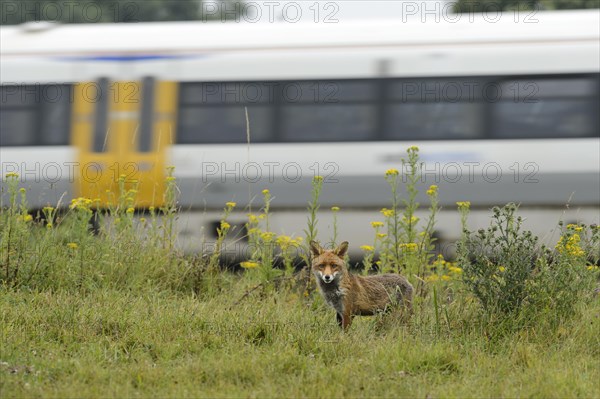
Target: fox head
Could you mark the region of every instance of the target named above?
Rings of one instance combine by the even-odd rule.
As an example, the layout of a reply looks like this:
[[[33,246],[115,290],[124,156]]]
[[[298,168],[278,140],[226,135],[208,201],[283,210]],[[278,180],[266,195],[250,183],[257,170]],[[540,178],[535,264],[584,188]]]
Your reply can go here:
[[[326,284],[329,284],[340,279],[343,275],[345,271],[345,264],[344,257],[348,249],[348,242],[346,241],[342,242],[337,248],[330,250],[325,250],[316,241],[311,241],[310,246],[312,254],[312,270],[318,280]]]

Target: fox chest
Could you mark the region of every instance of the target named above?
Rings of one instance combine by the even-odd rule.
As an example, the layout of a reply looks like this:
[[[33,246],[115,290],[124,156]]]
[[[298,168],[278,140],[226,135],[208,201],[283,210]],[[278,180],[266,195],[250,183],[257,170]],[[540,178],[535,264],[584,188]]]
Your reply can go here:
[[[346,290],[340,287],[320,287],[325,300],[329,306],[333,307],[337,312],[337,313],[342,314],[344,311],[344,301],[346,293]]]

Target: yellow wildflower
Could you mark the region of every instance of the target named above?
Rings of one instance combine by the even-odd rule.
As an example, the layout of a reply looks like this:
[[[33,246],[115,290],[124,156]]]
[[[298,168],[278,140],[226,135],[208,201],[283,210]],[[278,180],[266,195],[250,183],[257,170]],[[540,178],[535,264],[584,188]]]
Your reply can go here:
[[[334,206],[330,209],[334,212],[337,212],[341,209],[337,206]]]
[[[374,251],[374,247],[369,245],[364,245],[360,246],[360,249],[366,252],[372,252]]]
[[[396,176],[400,173],[399,172],[397,169],[393,168],[389,169],[385,172],[386,177],[387,176]]]
[[[10,178],[18,178],[19,176],[19,174],[15,172],[10,172],[5,175],[5,176],[7,179]]]
[[[221,230],[226,230],[230,228],[232,226],[226,221],[221,221]]]
[[[291,237],[284,235],[280,235],[282,236],[278,236],[276,240],[277,244],[283,247],[283,246],[287,247],[291,242]]]
[[[388,218],[394,216],[395,211],[390,209],[384,208],[380,211],[385,217],[387,217]]]
[[[323,181],[323,177],[319,175],[315,175],[317,176],[314,176],[313,181],[317,182],[321,182]]]
[[[435,282],[439,281],[439,276],[435,274],[433,274],[431,275],[426,277],[425,280],[427,282]]]
[[[461,274],[463,271],[463,269],[459,267],[453,266],[449,266],[448,269],[451,272],[457,274]]]
[[[26,189],[22,187],[19,189],[19,190],[21,194],[25,194],[26,193]]]
[[[568,230],[573,230],[577,232],[581,232],[583,229],[583,227],[576,224],[569,224],[566,226]]]
[[[408,151],[412,151],[417,152],[419,151],[419,147],[417,146],[412,146],[408,148]]]
[[[28,214],[24,216],[24,220],[25,222],[29,222],[33,220],[33,219],[32,215]]]
[[[252,214],[247,214],[248,218],[250,224],[254,224],[258,223],[258,217],[256,215]]]
[[[227,202],[226,205],[226,207],[230,208],[234,208],[237,205],[236,202]]]
[[[498,270],[501,272],[505,272],[506,268],[503,266],[499,266]]]
[[[73,199],[71,201],[70,209],[89,209],[90,205],[92,204],[92,200],[87,198],[81,197]]]
[[[373,221],[375,222],[371,222],[371,226],[374,228],[379,228],[384,226],[384,223],[379,221]],[[383,210],[382,211],[383,213]]]
[[[377,232],[376,237],[381,239],[386,237],[388,235],[384,233],[378,233]]]
[[[130,214],[134,213],[135,209],[133,207],[129,207],[128,209],[127,207],[126,213],[129,214]]]
[[[272,241],[275,235],[275,233],[271,232],[264,232],[260,234],[263,241],[268,242]]]
[[[447,281],[451,280],[451,277],[447,275],[442,275],[441,278],[443,281]]]
[[[417,223],[419,219],[417,217],[413,215],[414,216],[411,216],[410,222],[411,224],[415,224]],[[408,219],[405,217],[403,217],[402,220],[404,223],[408,223]]]
[[[142,217],[142,218],[139,219],[140,223],[145,223],[146,221],[146,219]]]
[[[71,249],[73,249],[73,250],[78,248],[78,244],[73,242],[69,242],[68,244],[67,242],[67,247]]]
[[[418,244],[414,243],[403,243],[399,245],[401,246],[400,247],[405,249],[409,252],[413,252],[417,250],[418,248]]]
[[[46,228],[51,229],[53,228],[53,224],[50,222],[49,221],[46,225]]]
[[[561,237],[555,247],[559,253],[565,253],[571,256],[580,257],[585,255],[585,251],[581,248],[579,244],[581,239],[579,234],[574,234],[566,239],[565,243],[565,236]]]
[[[271,192],[267,189],[263,189],[262,192],[263,195],[267,195]]]
[[[172,182],[176,180],[176,177],[172,176],[167,176],[166,179],[167,182]]]
[[[436,194],[437,194],[438,190],[438,186],[436,185],[431,185],[427,191],[426,190],[426,194],[429,196],[432,196]]]
[[[241,267],[245,268],[246,269],[250,269],[258,267],[260,265],[256,262],[250,261],[240,262]]]
[[[468,210],[470,207],[471,203],[468,201],[464,201],[460,202],[456,202],[456,206],[457,205],[459,209],[463,209]]]
[[[150,212],[154,212],[155,211],[155,207],[153,206],[151,206],[148,208]]]

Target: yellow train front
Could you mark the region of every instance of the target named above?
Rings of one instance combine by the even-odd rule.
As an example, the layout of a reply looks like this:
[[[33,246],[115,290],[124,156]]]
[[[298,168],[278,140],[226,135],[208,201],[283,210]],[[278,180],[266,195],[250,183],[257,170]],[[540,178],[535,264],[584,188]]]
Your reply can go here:
[[[173,82],[158,82],[151,78],[139,81],[118,82],[106,79],[72,84],[34,83],[18,84],[4,84],[0,87],[2,98],[2,170],[4,175],[12,172],[17,173],[28,191],[29,206],[36,210],[46,206],[65,206],[71,198],[82,197],[92,199],[95,206],[107,207],[120,193],[119,181],[125,181],[126,189],[137,188],[136,208],[160,207],[163,203],[167,170],[166,151],[174,142],[176,111],[177,84]]]
[[[176,104],[177,84],[172,82],[158,82],[151,78],[136,82],[112,82],[106,79],[95,82],[80,83],[73,86],[73,97],[71,137],[71,143],[78,150],[76,162],[78,171],[75,183],[76,195],[98,200],[105,207],[119,192],[118,182],[121,177],[129,188],[137,188],[137,207],[161,206],[164,200],[166,164],[166,150],[174,141],[176,114]]]

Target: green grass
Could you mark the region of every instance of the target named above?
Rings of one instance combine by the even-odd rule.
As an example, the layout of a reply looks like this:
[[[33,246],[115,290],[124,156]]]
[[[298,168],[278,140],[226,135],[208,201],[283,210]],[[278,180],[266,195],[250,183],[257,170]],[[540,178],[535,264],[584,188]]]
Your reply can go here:
[[[0,398],[249,397],[379,397],[462,398],[467,397],[600,398],[600,296],[592,293],[599,277],[598,258],[600,231],[597,226],[567,225],[554,251],[538,251],[536,244],[519,253],[511,240],[536,240],[508,223],[505,247],[496,245],[495,229],[482,234],[481,256],[462,245],[457,264],[432,259],[432,234],[437,206],[437,186],[429,187],[430,220],[419,228],[412,215],[417,206],[408,199],[400,220],[400,199],[395,196],[399,172],[393,169],[385,173],[394,195],[392,210],[386,208],[380,228],[388,234],[374,243],[379,249],[382,270],[400,268],[418,290],[411,320],[393,313],[356,319],[346,334],[336,324],[333,310],[327,308],[319,294],[288,264],[284,273],[274,267],[276,242],[290,243],[293,238],[278,236],[269,228],[270,192],[263,190],[264,207],[247,220],[248,241],[256,246],[241,276],[222,271],[220,250],[231,227],[226,219],[236,204],[226,203],[214,252],[191,257],[178,252],[174,223],[177,217],[175,178],[167,177],[166,205],[159,210],[150,209],[146,221],[134,220],[135,188],[127,190],[124,178],[119,179],[119,203],[102,214],[100,235],[89,234],[92,200],[79,197],[57,218],[53,208],[44,208],[41,220],[28,212],[25,192],[15,174],[5,176],[9,203],[0,205]],[[303,244],[298,244],[303,264],[310,261],[301,248],[317,237],[319,197],[324,178],[314,177]],[[517,304],[504,313],[484,304],[495,303],[516,286],[526,294],[505,300]],[[459,204],[463,229],[468,217],[468,201]],[[470,279],[474,265],[486,272],[484,278]],[[409,161],[418,166],[417,148],[410,147]],[[484,285],[490,286],[489,301],[481,300]],[[413,195],[418,182],[408,179]],[[466,231],[461,243],[474,236]],[[526,269],[514,279],[512,271]],[[365,257],[367,270],[374,259]],[[532,269],[530,259],[539,260]]]
[[[343,334],[336,325],[332,311],[324,306],[319,297],[300,298],[292,293],[263,292],[257,290],[232,307],[250,285],[247,279],[228,276],[222,293],[208,298],[166,290],[129,291],[104,288],[84,294],[71,291],[30,292],[25,290],[3,289],[0,296],[2,339],[0,375],[0,394],[2,398],[31,397],[67,398],[82,397],[371,397],[542,397],[547,398],[600,397],[600,341],[599,328],[600,302],[597,297],[588,301],[578,310],[580,314],[554,331],[533,328],[491,337],[469,312],[474,305],[449,305],[449,316],[438,334],[430,304],[418,309],[409,323],[398,322],[391,316],[356,319],[349,332]]]

